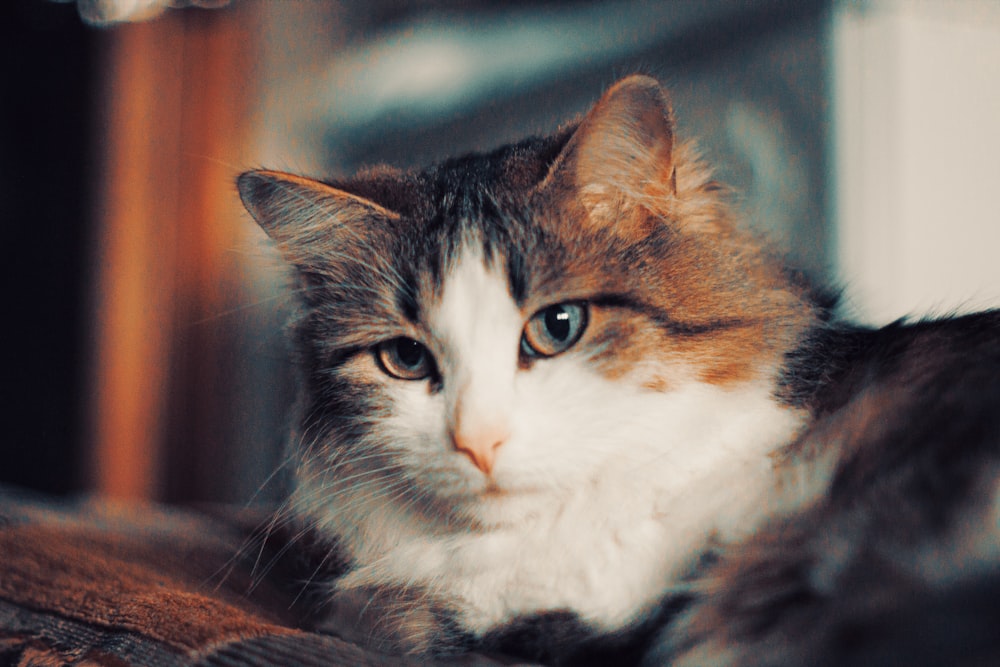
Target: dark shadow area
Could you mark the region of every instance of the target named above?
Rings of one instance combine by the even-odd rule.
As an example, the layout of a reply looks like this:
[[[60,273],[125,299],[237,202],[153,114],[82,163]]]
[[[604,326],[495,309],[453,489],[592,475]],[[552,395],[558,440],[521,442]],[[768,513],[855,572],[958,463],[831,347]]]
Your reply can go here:
[[[6,0],[0,4],[0,90],[4,101],[0,106],[0,205],[3,233],[0,277],[6,293],[2,371],[3,445],[0,449],[0,480],[48,492],[65,493],[80,489],[81,433],[85,333],[86,251],[88,245],[90,180],[92,176],[89,147],[94,46],[93,33],[82,24],[73,5],[31,0]]]

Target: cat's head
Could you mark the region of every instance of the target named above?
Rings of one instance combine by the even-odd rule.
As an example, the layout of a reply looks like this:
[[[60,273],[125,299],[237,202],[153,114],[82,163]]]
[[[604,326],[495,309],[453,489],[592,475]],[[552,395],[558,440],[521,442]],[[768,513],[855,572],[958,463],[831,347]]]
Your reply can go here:
[[[771,397],[783,357],[812,317],[805,297],[750,239],[734,228],[721,189],[686,144],[677,143],[669,104],[659,85],[647,77],[631,77],[614,86],[579,123],[548,138],[528,140],[487,154],[462,157],[416,173],[382,168],[329,184],[271,171],[246,172],[238,181],[243,202],[297,272],[302,309],[295,330],[305,384],[299,430],[297,483],[316,508],[382,498],[421,513],[487,524],[518,520],[542,498],[546,504],[610,475],[656,467],[692,469],[691,456],[707,457],[705,433],[725,430],[727,412],[747,403],[746,395]]]

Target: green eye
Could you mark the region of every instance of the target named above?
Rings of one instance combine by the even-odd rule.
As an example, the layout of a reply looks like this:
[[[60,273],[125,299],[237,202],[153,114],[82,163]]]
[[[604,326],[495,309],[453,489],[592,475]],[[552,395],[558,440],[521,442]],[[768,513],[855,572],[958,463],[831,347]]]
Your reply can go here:
[[[522,334],[521,345],[522,353],[530,357],[548,357],[556,355],[568,349],[578,341],[587,326],[587,310],[584,304],[574,303],[564,303],[547,307],[534,315],[528,322]]]
[[[384,372],[393,377],[406,380],[419,380],[429,377],[434,371],[435,366],[432,356],[425,346],[417,341],[406,337],[400,337],[378,344],[375,348],[375,354],[380,365]]]

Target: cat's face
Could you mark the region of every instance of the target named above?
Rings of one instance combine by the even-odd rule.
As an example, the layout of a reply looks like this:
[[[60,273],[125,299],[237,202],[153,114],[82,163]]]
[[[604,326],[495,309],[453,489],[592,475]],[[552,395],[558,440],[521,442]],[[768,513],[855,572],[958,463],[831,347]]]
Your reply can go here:
[[[271,172],[248,173],[240,180],[244,201],[300,273],[304,307],[296,328],[306,378],[299,449],[298,491],[315,510],[381,499],[437,521],[486,526],[510,524],[604,480],[674,475],[696,485],[727,451],[702,447],[707,435],[725,428],[718,414],[731,407],[752,411],[751,403],[770,393],[785,350],[805,321],[803,300],[772,270],[755,262],[734,235],[714,184],[684,150],[675,148],[669,112],[658,88],[634,80],[611,91],[574,131],[447,163],[419,175],[380,171],[334,186]]]

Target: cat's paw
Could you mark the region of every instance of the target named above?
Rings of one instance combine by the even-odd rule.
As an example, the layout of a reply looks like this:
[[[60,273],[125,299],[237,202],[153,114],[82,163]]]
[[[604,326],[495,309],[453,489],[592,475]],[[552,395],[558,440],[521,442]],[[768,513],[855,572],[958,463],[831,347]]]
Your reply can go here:
[[[347,641],[386,653],[419,655],[430,654],[449,654],[462,650],[468,643],[467,637],[457,630],[448,611],[432,597],[420,590],[397,587],[362,587],[336,591],[328,600],[329,605],[314,626],[316,630],[337,636]]]

